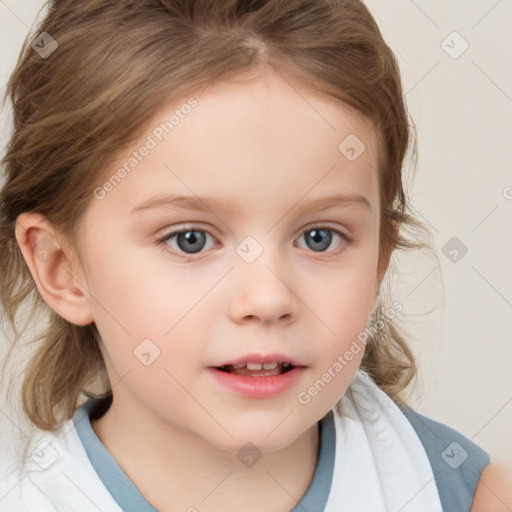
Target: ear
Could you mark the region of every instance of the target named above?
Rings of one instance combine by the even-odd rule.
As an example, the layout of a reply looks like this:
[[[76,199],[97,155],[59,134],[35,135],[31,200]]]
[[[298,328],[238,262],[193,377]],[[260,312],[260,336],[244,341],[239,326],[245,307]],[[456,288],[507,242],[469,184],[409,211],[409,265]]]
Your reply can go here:
[[[94,321],[89,303],[89,295],[83,287],[85,282],[83,270],[79,261],[72,249],[65,243],[65,239],[42,214],[25,212],[19,215],[16,222],[15,233],[18,244],[39,292],[48,305],[57,313],[70,322],[77,325],[87,325]]]

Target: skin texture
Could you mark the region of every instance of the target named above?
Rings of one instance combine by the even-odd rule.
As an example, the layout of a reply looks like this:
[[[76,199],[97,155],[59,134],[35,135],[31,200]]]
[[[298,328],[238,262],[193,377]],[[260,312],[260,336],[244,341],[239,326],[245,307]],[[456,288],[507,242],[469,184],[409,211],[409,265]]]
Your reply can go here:
[[[318,450],[317,423],[343,395],[360,364],[364,350],[360,350],[309,404],[301,404],[297,398],[347,351],[367,325],[388,260],[378,265],[379,202],[374,131],[364,119],[345,105],[308,93],[271,72],[243,81],[219,82],[196,94],[197,106],[139,162],[129,174],[101,199],[92,198],[81,225],[80,250],[72,247],[44,217],[33,213],[21,214],[15,233],[41,294],[51,307],[69,321],[83,326],[94,321],[102,337],[101,346],[115,398],[107,414],[91,423],[97,435],[149,502],[159,510],[265,510],[291,510],[306,491],[314,473]],[[270,400],[240,397],[217,383],[205,368],[251,353],[266,354],[276,352],[288,355],[307,367],[297,385]],[[168,205],[131,215],[132,209],[159,193],[208,197],[231,203],[231,209],[191,211]],[[368,198],[370,209],[358,204],[346,204],[319,211],[297,211],[308,201],[335,193],[360,194]],[[205,245],[200,253],[186,254],[187,242],[178,243],[176,238],[156,244],[157,239],[184,227],[205,232]],[[139,148],[161,121],[168,119],[179,103],[164,106],[140,139],[113,165],[109,176]],[[365,150],[352,162],[337,147],[351,133],[365,143]],[[251,468],[242,465],[236,453],[249,441],[257,447],[263,457]],[[133,354],[145,338],[160,350],[158,357],[147,366]],[[315,249],[311,229],[318,223],[333,230],[328,249]],[[263,253],[249,264],[236,251],[246,237],[252,237]],[[59,248],[46,264],[34,256],[35,246],[45,236]]]
[[[508,469],[501,465],[492,463],[485,467],[482,474],[474,496],[471,512],[508,512],[512,511],[512,474]]]

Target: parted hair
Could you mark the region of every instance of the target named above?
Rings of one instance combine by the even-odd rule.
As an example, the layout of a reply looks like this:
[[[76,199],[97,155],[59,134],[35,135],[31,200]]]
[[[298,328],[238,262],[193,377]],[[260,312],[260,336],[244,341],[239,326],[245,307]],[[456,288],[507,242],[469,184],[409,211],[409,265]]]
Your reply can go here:
[[[233,78],[267,65],[290,81],[350,106],[371,122],[378,136],[378,173],[380,202],[379,259],[395,251],[430,247],[425,241],[429,229],[411,214],[404,182],[406,154],[416,163],[417,149],[414,124],[408,113],[397,59],[383,38],[378,25],[361,0],[56,0],[48,3],[44,16],[24,42],[15,68],[9,78],[4,101],[12,103],[12,129],[2,161],[3,184],[0,193],[0,290],[2,313],[13,333],[8,354],[19,344],[28,324],[38,317],[47,323],[30,341],[37,345],[25,369],[21,391],[23,409],[34,426],[44,430],[56,430],[61,422],[72,417],[84,395],[101,382],[101,397],[112,393],[99,347],[100,335],[94,323],[83,326],[72,324],[53,311],[40,295],[15,238],[16,219],[23,212],[36,212],[45,216],[66,238],[77,244],[78,227],[98,185],[102,183],[109,165],[144,132],[145,127],[164,105],[219,80]],[[406,341],[406,331],[396,318],[383,318],[384,309],[391,307],[381,290],[370,324],[378,327],[369,331],[361,367],[393,400],[402,400],[401,394],[417,373],[415,358]],[[31,45],[43,32],[49,34],[58,44],[52,54],[43,56]],[[24,326],[19,325],[25,304],[31,307]]]

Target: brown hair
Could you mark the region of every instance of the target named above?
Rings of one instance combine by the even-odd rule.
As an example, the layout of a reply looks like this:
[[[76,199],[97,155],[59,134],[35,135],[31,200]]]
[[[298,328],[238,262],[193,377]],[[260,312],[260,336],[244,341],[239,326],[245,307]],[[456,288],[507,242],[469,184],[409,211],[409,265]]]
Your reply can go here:
[[[379,142],[380,230],[380,259],[391,250],[427,247],[426,243],[407,239],[393,228],[393,223],[429,234],[427,228],[407,212],[407,201],[401,177],[404,158],[413,140],[412,156],[416,157],[416,143],[411,133],[398,64],[369,11],[360,0],[97,0],[53,0],[36,33],[48,33],[59,45],[52,54],[43,57],[30,46],[34,38],[28,35],[6,89],[13,105],[13,131],[4,157],[5,181],[0,196],[0,277],[1,303],[14,333],[14,347],[27,326],[18,331],[17,319],[21,306],[29,299],[33,312],[43,313],[49,324],[33,341],[40,342],[26,369],[22,389],[23,408],[33,424],[44,430],[55,430],[64,419],[71,419],[79,403],[80,395],[99,382],[105,383],[101,394],[106,396],[111,393],[98,343],[99,335],[94,323],[84,326],[72,325],[53,311],[40,296],[14,236],[18,214],[28,211],[41,213],[75,244],[81,218],[106,170],[115,157],[137,139],[162,105],[220,79],[234,77],[266,65],[306,88],[344,102],[372,121],[377,128]],[[369,336],[362,365],[376,383],[396,401],[418,370],[403,333],[394,320],[380,321],[386,304],[380,295],[372,324],[384,324]]]

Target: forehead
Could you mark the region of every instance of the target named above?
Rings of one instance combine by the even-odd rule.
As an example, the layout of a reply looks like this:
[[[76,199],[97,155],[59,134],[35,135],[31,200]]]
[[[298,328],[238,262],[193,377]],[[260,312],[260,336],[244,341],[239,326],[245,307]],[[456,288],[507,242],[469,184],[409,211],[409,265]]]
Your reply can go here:
[[[217,197],[232,204],[249,205],[247,198],[256,196],[260,201],[294,203],[307,194],[309,199],[336,192],[365,195],[372,204],[372,210],[376,211],[378,198],[376,135],[369,121],[348,105],[314,93],[276,73],[270,72],[251,77],[221,81],[164,106],[147,125],[142,138],[110,168],[110,174],[126,162],[131,153],[151,138],[155,145],[138,165],[109,195],[109,204],[132,208],[164,189],[170,193]],[[182,108],[191,96],[196,102],[193,108]]]
[[[182,120],[173,132],[176,136],[201,141],[201,147],[228,147],[230,155],[239,154],[251,147],[264,160],[265,154],[282,155],[283,159],[293,157],[316,158],[315,149],[325,156],[343,154],[346,158],[351,155],[342,151],[355,143],[359,151],[364,146],[368,151],[364,157],[376,167],[376,133],[370,120],[348,104],[319,93],[308,87],[274,72],[266,72],[253,77],[221,81],[210,85],[197,95],[198,105],[189,117]],[[159,119],[167,119],[178,103],[162,110],[150,124],[155,126]],[[348,137],[347,144],[339,145]],[[233,142],[242,143],[241,148]]]

